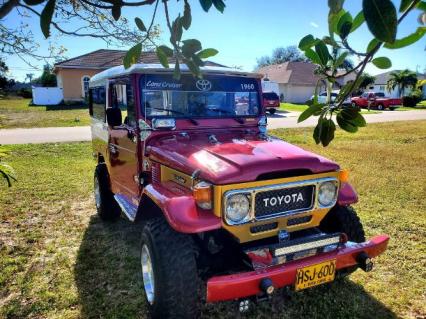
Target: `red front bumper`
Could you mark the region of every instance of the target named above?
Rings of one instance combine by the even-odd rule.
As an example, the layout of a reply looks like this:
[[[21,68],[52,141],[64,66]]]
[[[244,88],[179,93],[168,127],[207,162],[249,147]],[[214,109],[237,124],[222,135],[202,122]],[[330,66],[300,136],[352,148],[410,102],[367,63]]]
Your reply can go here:
[[[207,302],[212,302],[230,300],[256,295],[262,293],[259,287],[260,281],[264,278],[270,278],[275,288],[279,288],[287,286],[294,285],[297,269],[307,266],[319,263],[332,259],[336,259],[336,268],[341,269],[356,265],[357,263],[356,258],[362,252],[367,253],[369,257],[373,258],[379,255],[385,251],[390,237],[386,235],[378,235],[363,243],[347,245],[332,252],[324,253],[314,256],[259,270],[236,274],[232,275],[218,276],[210,278],[207,283]]]

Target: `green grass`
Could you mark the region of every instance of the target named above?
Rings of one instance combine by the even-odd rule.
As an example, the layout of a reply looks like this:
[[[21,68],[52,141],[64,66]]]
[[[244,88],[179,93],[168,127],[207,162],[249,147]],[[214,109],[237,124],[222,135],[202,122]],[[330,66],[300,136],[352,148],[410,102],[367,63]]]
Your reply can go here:
[[[280,103],[280,107],[279,109],[280,111],[289,112],[302,112],[308,108],[308,105],[302,104],[282,103]],[[382,111],[370,110],[370,111],[363,109],[361,112],[361,114],[380,114],[381,112]]]
[[[85,126],[90,124],[90,119],[87,107],[77,108],[70,106],[29,106],[30,99],[9,98],[0,98],[0,129],[11,128],[51,127]]]
[[[11,154],[7,160],[14,166],[18,174],[18,182],[10,189],[0,184],[0,318],[147,318],[139,270],[139,227],[122,220],[116,223],[102,223],[96,215],[91,193],[94,163],[91,157],[90,143],[70,143],[66,144],[21,145],[10,146]],[[341,166],[350,170],[350,179],[358,191],[361,200],[355,206],[364,225],[367,236],[386,233],[391,236],[388,250],[375,261],[375,271],[368,273],[358,271],[347,280],[315,288],[283,297],[280,292],[268,303],[260,304],[251,314],[240,316],[246,318],[423,318],[426,314],[424,291],[426,284],[426,268],[424,264],[426,253],[426,203],[424,199],[426,192],[426,141],[426,121],[411,121],[369,125],[354,135],[337,130],[335,141],[326,149],[314,144],[311,137],[312,129],[279,129],[270,133],[339,162]],[[202,306],[203,318],[224,318],[239,317],[235,312],[236,306],[233,302]]]

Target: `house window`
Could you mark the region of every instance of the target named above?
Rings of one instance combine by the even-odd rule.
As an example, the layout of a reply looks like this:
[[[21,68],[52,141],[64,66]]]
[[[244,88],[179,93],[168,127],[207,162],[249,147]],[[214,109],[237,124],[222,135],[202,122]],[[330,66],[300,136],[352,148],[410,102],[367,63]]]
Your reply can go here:
[[[82,95],[85,99],[88,96],[89,86],[90,77],[86,75],[82,77]]]

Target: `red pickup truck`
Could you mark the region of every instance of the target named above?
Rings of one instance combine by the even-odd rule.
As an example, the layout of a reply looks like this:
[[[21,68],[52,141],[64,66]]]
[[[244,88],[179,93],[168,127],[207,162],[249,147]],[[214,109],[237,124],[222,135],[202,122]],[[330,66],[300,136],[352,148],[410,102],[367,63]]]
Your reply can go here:
[[[393,110],[398,107],[402,105],[401,99],[397,98],[393,98],[385,97],[384,93],[380,92],[364,92],[361,96],[357,97],[353,97],[351,100],[351,104],[355,107],[368,108],[370,102],[370,107],[376,108],[380,110],[388,109]]]

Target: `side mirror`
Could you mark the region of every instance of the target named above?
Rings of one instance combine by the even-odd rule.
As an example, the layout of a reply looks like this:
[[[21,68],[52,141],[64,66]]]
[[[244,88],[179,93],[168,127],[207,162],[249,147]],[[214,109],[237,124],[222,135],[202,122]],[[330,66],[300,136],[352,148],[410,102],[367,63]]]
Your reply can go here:
[[[118,126],[122,125],[122,114],[120,109],[118,108],[110,108],[106,109],[106,116],[108,125],[112,127]]]

